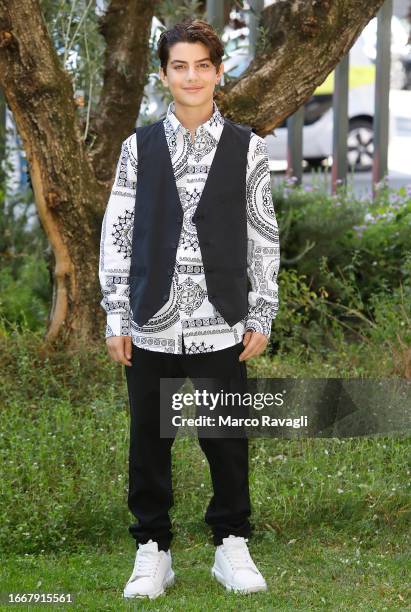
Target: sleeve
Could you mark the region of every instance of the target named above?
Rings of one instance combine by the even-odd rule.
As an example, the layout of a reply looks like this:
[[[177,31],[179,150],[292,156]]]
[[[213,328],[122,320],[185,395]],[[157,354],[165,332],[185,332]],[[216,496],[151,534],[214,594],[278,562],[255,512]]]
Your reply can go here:
[[[99,269],[99,277],[103,298],[100,303],[107,316],[107,321],[105,337],[131,335],[130,326],[129,291],[129,274],[130,268],[137,172],[137,157],[136,136],[134,132],[122,143],[121,150],[116,169],[115,177],[102,223],[100,246]]]
[[[269,339],[271,332],[272,320],[276,317],[278,310],[278,289],[277,278],[280,261],[279,232],[273,204],[267,146],[264,139],[251,132],[247,163],[247,234],[248,242],[247,267],[248,277],[251,288],[248,293],[248,300],[249,304],[245,328],[263,333]]]

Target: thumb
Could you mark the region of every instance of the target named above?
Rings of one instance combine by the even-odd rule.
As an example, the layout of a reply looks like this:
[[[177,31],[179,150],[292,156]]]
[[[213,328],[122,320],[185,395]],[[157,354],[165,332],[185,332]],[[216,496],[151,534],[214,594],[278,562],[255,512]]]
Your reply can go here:
[[[125,344],[124,348],[126,357],[127,359],[131,359],[132,353],[131,340],[131,336],[127,336],[126,338],[125,336]]]
[[[247,346],[247,345],[251,338],[252,333],[253,332],[249,330],[245,332],[243,340],[244,345]]]

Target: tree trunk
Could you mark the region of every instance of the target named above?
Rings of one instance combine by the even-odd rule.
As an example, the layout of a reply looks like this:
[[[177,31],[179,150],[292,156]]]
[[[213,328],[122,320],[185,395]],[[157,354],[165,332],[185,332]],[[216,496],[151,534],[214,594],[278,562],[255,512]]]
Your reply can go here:
[[[106,41],[104,83],[98,109],[91,121],[87,144],[83,140],[73,98],[73,87],[69,76],[62,67],[51,42],[38,0],[0,0],[0,80],[8,105],[12,111],[26,152],[39,216],[52,247],[55,259],[53,300],[46,340],[68,346],[103,338],[104,316],[100,303],[102,297],[98,276],[98,257],[102,215],[106,205],[121,143],[133,130],[143,94],[148,63],[148,42],[152,17],[157,3],[146,0],[112,0],[101,22],[101,32]],[[263,11],[264,42],[255,60],[243,77],[221,90],[216,97],[222,112],[236,121],[250,124],[260,136],[267,134],[306,100],[349,49],[361,31],[382,4],[384,0],[280,0]]]
[[[37,0],[0,0],[0,82],[13,115],[26,153],[39,217],[53,250],[55,262],[53,296],[46,341],[75,346],[102,337],[101,330],[104,325],[104,313],[99,304],[102,298],[97,271],[101,221],[122,140],[133,131],[143,92],[148,58],[148,41],[154,7],[154,2],[113,0],[101,23],[101,31],[107,42],[104,84],[98,111],[91,124],[92,148],[83,142],[73,96],[73,88],[69,75],[62,67],[52,44]]]

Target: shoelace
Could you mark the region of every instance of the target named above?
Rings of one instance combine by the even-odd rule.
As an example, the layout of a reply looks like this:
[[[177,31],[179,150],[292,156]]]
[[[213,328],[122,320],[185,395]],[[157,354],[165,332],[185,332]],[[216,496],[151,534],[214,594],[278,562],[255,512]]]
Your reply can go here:
[[[254,565],[250,557],[248,549],[245,543],[247,540],[244,542],[239,542],[227,544],[223,547],[223,551],[224,551],[230,563],[235,570],[240,569],[251,569],[255,571]]]
[[[134,574],[135,577],[147,576],[152,577],[155,573],[155,571],[158,565],[160,558],[156,552],[150,551],[141,551],[141,549],[138,553],[136,563]]]

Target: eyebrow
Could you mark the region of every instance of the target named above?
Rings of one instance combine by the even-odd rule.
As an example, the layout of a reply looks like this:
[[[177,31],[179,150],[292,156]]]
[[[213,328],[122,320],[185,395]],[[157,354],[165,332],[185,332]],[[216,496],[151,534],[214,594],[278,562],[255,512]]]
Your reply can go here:
[[[181,63],[186,64],[189,63],[184,60],[179,60],[175,59],[170,62],[171,64],[176,63]],[[206,61],[211,61],[211,58],[207,57],[196,61],[195,63],[202,62],[208,60]]]

